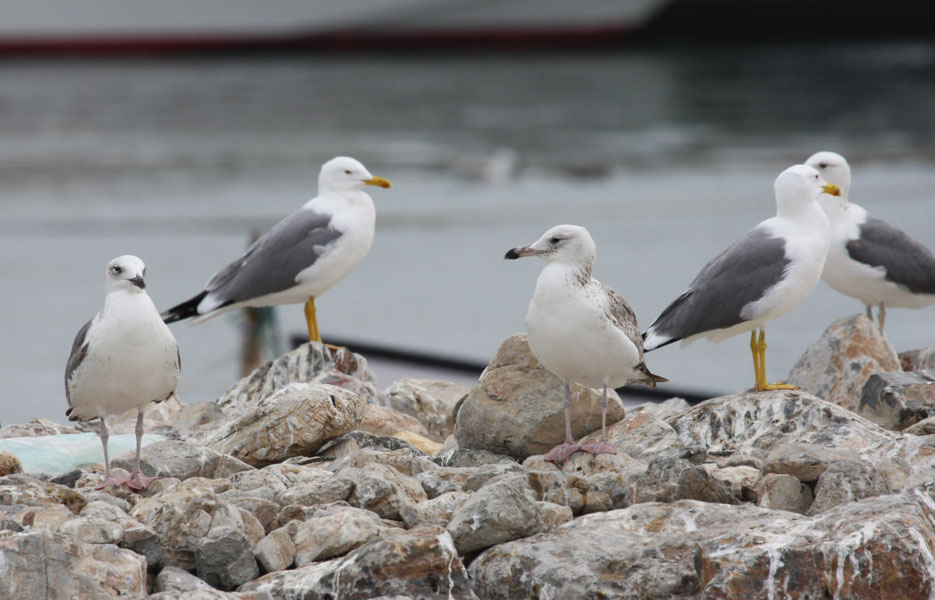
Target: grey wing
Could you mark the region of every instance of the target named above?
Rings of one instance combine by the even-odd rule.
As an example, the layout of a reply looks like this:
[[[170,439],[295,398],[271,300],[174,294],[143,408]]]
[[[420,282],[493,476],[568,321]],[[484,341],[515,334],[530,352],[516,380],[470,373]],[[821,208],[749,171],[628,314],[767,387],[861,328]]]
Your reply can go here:
[[[870,216],[865,223],[861,225],[859,237],[847,243],[846,248],[849,255],[853,260],[875,267],[883,267],[886,271],[886,280],[905,287],[915,294],[935,294],[935,256],[930,250],[898,228],[880,219]]]
[[[82,326],[75,337],[71,351],[66,364],[65,375],[65,383],[66,399],[71,407],[70,399],[69,382],[73,373],[85,358],[88,352],[88,332],[93,322],[93,318]]]
[[[281,221],[259,239],[240,257],[215,274],[206,286],[206,291],[225,304],[240,302],[291,288],[296,284],[295,279],[298,273],[315,263],[331,243],[341,236],[341,232],[331,227],[331,215],[318,213],[308,209],[302,209]]]
[[[785,242],[782,238],[774,237],[767,230],[756,227],[704,266],[686,291],[668,306],[649,328],[671,337],[667,344],[704,332],[730,327],[745,321],[741,313],[745,306],[762,298],[767,290],[780,281],[790,261],[785,257]]]
[[[609,306],[608,309],[608,317],[620,331],[622,331],[627,337],[637,348],[639,352],[640,360],[642,360],[643,354],[643,343],[636,316],[626,299],[613,289],[604,286],[604,290],[607,296]]]

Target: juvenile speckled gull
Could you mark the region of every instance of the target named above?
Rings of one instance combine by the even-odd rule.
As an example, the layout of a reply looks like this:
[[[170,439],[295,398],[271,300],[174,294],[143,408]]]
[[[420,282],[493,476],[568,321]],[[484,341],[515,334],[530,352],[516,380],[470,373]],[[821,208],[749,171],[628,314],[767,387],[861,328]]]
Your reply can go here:
[[[877,305],[880,330],[885,326],[886,307],[919,308],[935,303],[935,256],[930,250],[898,228],[883,220],[870,215],[864,208],[848,201],[851,176],[850,168],[844,157],[837,153],[824,151],[812,155],[806,163],[819,171],[826,180],[842,189],[839,197],[821,197],[820,202],[831,223],[831,244],[822,277],[833,289],[863,302],[868,318],[873,319],[872,307]]]
[[[717,342],[751,330],[750,344],[754,365],[756,390],[795,389],[787,384],[768,384],[766,380],[765,353],[765,329],[767,324],[802,302],[817,287],[830,242],[830,227],[828,219],[818,203],[818,196],[824,193],[837,195],[841,192],[835,185],[826,183],[816,169],[803,165],[795,165],[782,172],[774,182],[777,215],[760,223],[739,240],[705,265],[686,290],[663,311],[644,333],[646,352],[677,341],[685,345],[701,337]]]
[[[305,302],[305,313],[310,341],[321,341],[314,300],[355,269],[369,252],[374,236],[375,210],[371,198],[361,190],[368,185],[388,188],[392,185],[383,178],[375,177],[356,159],[345,157],[337,157],[323,164],[319,177],[319,194],[304,205],[301,209],[282,220],[250,246],[244,254],[217,272],[197,295],[165,311],[163,317],[167,323],[191,317],[197,323],[228,311],[247,306],[258,307]]]
[[[144,289],[145,264],[135,256],[125,255],[111,260],[106,269],[104,303],[98,314],[79,330],[66,365],[65,376],[66,397],[69,405],[66,414],[70,420],[87,421],[100,417],[105,466],[105,480],[98,489],[111,485],[118,486],[125,483],[133,490],[145,490],[152,478],[143,476],[140,469],[140,451],[143,432],[143,407],[150,402],[163,402],[174,393],[179,381],[180,360],[177,343]],[[135,470],[129,477],[113,478],[110,472],[106,416],[125,412],[137,407]]]
[[[539,362],[562,381],[564,387],[566,439],[546,455],[546,460],[561,463],[579,449],[596,454],[617,452],[606,440],[607,385],[618,387],[631,383],[643,383],[651,387],[668,379],[650,373],[644,362],[642,340],[635,315],[624,297],[590,276],[596,257],[596,246],[587,229],[573,225],[560,225],[550,229],[531,245],[509,250],[504,257],[514,259],[528,256],[539,256],[547,262],[539,276],[525,319],[530,349]],[[578,383],[592,388],[603,387],[602,404],[602,433],[600,442],[582,447],[573,440],[571,432],[571,383]]]

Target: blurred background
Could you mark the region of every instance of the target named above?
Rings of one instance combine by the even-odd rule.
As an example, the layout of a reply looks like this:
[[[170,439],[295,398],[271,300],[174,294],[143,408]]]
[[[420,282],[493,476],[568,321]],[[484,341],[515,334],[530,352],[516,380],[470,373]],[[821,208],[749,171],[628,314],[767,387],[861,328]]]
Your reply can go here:
[[[586,225],[599,245],[595,276],[628,297],[644,329],[712,257],[760,221],[775,214],[772,183],[778,173],[821,149],[844,153],[854,169],[851,199],[935,248],[935,9],[922,2],[787,0],[450,1],[398,0],[327,2],[211,0],[146,2],[0,0],[0,382],[0,423],[24,422],[35,416],[64,421],[63,370],[75,333],[103,302],[103,266],[116,255],[137,254],[148,266],[148,292],[161,310],[189,297],[261,232],[316,194],[319,165],[337,154],[353,155],[395,188],[369,191],[377,207],[377,233],[371,254],[356,271],[317,301],[324,340],[424,355],[482,368],[507,336],[524,330],[523,319],[542,262],[502,260],[506,249],[531,242],[553,224]],[[187,402],[212,401],[240,377],[243,315],[229,314],[196,326],[172,325],[183,355],[181,398]],[[650,369],[671,379],[671,388],[710,396],[751,387],[753,378],[747,337],[740,336],[716,346],[702,340],[687,348],[665,347],[646,356]],[[837,294],[823,282],[808,300],[769,327],[768,379],[782,380],[801,353],[836,318],[864,310],[858,301]],[[889,311],[886,333],[898,351],[935,344],[935,308]],[[382,388],[401,376],[434,376],[472,382],[477,371],[438,370],[404,362],[374,360]],[[265,359],[285,350],[291,336],[306,331],[299,305],[276,309],[276,332]]]

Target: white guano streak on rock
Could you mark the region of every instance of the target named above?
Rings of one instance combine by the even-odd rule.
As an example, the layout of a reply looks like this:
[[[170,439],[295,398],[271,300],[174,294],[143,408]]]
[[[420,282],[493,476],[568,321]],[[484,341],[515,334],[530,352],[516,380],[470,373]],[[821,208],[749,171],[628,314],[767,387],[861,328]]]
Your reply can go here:
[[[7,571],[9,568],[8,562],[5,555],[5,551],[0,551],[0,579],[5,579],[7,575]]]
[[[929,582],[935,582],[935,559],[924,537],[916,529],[909,529],[908,532],[918,543],[922,552],[921,553],[929,575]],[[930,589],[929,600],[935,600],[935,584],[930,584]]]
[[[474,532],[478,530],[482,525],[481,519],[479,514],[473,514],[471,521],[471,531]]]
[[[871,538],[875,532],[876,524],[872,521],[865,524],[861,529],[851,533],[840,540],[832,544],[837,559],[834,576],[835,588],[833,595],[833,600],[840,600],[840,596],[844,583],[844,569],[845,561],[850,560],[855,574],[859,572],[859,563],[854,554],[858,548]],[[872,556],[871,558],[871,567],[868,573],[868,578],[872,577]]]
[[[698,527],[693,517],[688,512],[684,512],[680,514],[685,527],[685,531],[690,532],[697,531]]]
[[[346,559],[339,565],[335,571],[335,581],[334,588],[335,600],[340,600],[340,594],[341,572],[347,567],[356,563],[357,559],[357,555],[353,555]]]
[[[453,594],[454,582],[452,574],[452,567],[454,559],[456,558],[458,554],[451,535],[446,531],[445,531],[437,537],[443,549],[449,553],[449,560],[447,570],[449,588],[448,591],[448,600],[454,600]]]

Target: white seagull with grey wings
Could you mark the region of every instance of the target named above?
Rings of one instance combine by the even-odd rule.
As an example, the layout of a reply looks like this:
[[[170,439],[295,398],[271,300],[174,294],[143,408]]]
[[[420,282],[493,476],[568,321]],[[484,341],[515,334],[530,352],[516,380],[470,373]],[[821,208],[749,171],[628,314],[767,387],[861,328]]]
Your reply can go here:
[[[562,381],[565,395],[565,442],[551,449],[545,460],[562,463],[574,452],[581,450],[595,454],[617,452],[606,440],[607,386],[619,387],[631,383],[642,383],[651,387],[668,380],[650,372],[644,362],[642,342],[636,316],[625,299],[615,291],[592,278],[591,273],[596,257],[596,246],[588,231],[583,227],[572,225],[560,225],[550,229],[531,245],[509,250],[504,258],[513,259],[536,255],[548,262],[540,273],[525,319],[530,349],[539,362]],[[593,388],[602,387],[602,433],[600,442],[582,447],[571,437],[571,382]]]
[[[105,467],[105,479],[98,489],[111,485],[118,486],[125,483],[133,490],[145,490],[152,478],[143,476],[140,469],[141,440],[143,432],[143,407],[150,402],[161,402],[172,396],[179,382],[180,360],[177,343],[144,288],[145,265],[137,256],[125,255],[114,259],[107,265],[105,277],[105,300],[98,314],[81,328],[76,337],[65,370],[66,397],[69,405],[66,415],[74,422],[101,418],[100,436],[103,444]],[[105,420],[107,416],[122,413],[135,408],[139,410],[136,426],[136,456],[135,469],[129,477],[115,478],[111,476],[107,442],[109,436]]]
[[[392,187],[386,179],[375,177],[357,160],[347,157],[337,157],[323,164],[319,177],[319,194],[304,205],[301,209],[282,220],[250,246],[244,254],[217,272],[197,295],[163,312],[166,324],[193,316],[196,323],[241,307],[259,307],[305,302],[305,313],[310,341],[321,341],[314,300],[355,269],[369,252],[374,236],[375,210],[372,200],[363,190],[364,186]]]
[[[719,342],[744,332],[751,331],[750,345],[754,363],[756,391],[796,388],[786,384],[768,384],[766,378],[765,355],[765,329],[767,324],[801,303],[818,285],[830,242],[830,227],[828,219],[817,200],[822,193],[839,195],[839,187],[827,183],[814,168],[804,165],[795,165],[782,172],[774,182],[777,215],[762,222],[705,265],[686,290],[663,311],[644,334],[646,352],[680,340],[683,346],[701,338]]]
[[[842,194],[838,197],[821,197],[820,202],[831,223],[831,245],[822,275],[823,279],[835,290],[859,300],[865,305],[867,317],[872,320],[872,306],[878,306],[878,320],[881,331],[885,325],[886,307],[919,308],[935,303],[935,256],[930,250],[898,228],[883,220],[870,215],[864,208],[848,201],[851,178],[850,168],[844,157],[834,152],[822,151],[811,156],[806,163],[819,171],[826,180],[839,186]]]

